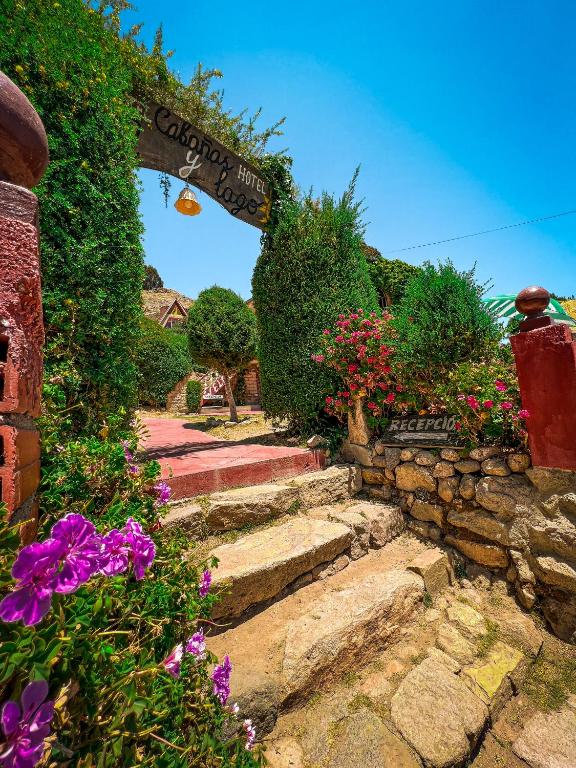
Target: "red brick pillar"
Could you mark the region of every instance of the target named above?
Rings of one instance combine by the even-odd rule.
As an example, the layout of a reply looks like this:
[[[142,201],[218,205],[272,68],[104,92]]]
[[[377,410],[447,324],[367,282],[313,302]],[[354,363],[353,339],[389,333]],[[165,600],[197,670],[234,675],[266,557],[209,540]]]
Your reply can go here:
[[[550,295],[545,289],[534,286],[523,290],[516,299],[517,310],[528,316],[521,324],[519,333],[511,337],[511,343],[515,358],[523,406],[530,414],[527,423],[532,462],[536,466],[576,470],[576,345],[567,324],[554,324],[551,318],[543,315],[543,311],[548,305]]]
[[[18,522],[31,521],[22,529],[24,539],[29,540],[34,537],[37,521],[35,494],[40,476],[40,440],[33,419],[40,414],[42,375],[42,348],[44,340],[42,313],[38,232],[38,205],[36,196],[28,189],[38,183],[48,163],[47,140],[41,120],[28,100],[12,81],[0,72],[0,498],[7,506],[10,519]]]

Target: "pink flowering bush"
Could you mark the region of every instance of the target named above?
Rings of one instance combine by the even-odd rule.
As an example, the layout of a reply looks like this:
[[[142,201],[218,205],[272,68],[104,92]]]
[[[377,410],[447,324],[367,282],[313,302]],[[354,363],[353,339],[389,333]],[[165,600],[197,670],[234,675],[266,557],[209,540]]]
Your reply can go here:
[[[205,633],[216,597],[211,587],[211,562],[199,567],[189,558],[190,540],[182,534],[165,531],[158,522],[170,493],[169,482],[160,480],[158,464],[138,462],[136,436],[127,434],[123,443],[109,437],[105,429],[98,437],[78,439],[54,445],[44,460],[41,500],[41,527],[35,542],[21,548],[17,528],[0,522],[0,768],[35,768],[47,751],[49,765],[113,768],[135,766],[255,768],[263,763],[251,723],[242,720],[237,704],[229,699],[233,664],[227,656],[221,664],[207,649]]]
[[[367,408],[373,419],[381,416],[385,409],[393,403],[396,397],[396,387],[391,376],[392,371],[389,360],[392,350],[388,325],[388,315],[381,316],[374,312],[364,313],[362,308],[347,315],[340,314],[334,328],[324,330],[321,340],[321,351],[311,356],[314,361],[335,371],[340,378],[341,388],[334,393],[326,396],[325,409],[329,414],[341,418],[351,410],[353,401],[359,398],[365,399]]]

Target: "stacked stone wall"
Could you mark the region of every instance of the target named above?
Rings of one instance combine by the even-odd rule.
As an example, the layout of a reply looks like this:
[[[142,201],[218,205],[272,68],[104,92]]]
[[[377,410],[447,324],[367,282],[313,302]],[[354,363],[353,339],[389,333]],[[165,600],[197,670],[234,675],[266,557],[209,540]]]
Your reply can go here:
[[[343,457],[361,466],[364,490],[375,500],[397,502],[408,518],[408,526],[420,536],[453,548],[460,556],[490,570],[499,572],[510,582],[521,604],[528,610],[539,605],[555,633],[563,639],[576,642],[576,472],[532,466],[528,453],[485,446],[468,451],[453,448],[431,449],[388,447],[377,441],[368,445],[343,444]]]

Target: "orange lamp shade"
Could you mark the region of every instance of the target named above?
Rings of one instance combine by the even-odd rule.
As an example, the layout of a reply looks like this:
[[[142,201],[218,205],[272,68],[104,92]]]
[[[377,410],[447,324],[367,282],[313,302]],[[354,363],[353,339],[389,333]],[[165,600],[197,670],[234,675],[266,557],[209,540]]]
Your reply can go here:
[[[176,202],[175,203],[175,207],[177,211],[185,215],[193,216],[199,214],[202,209],[193,191],[185,186],[180,193]]]

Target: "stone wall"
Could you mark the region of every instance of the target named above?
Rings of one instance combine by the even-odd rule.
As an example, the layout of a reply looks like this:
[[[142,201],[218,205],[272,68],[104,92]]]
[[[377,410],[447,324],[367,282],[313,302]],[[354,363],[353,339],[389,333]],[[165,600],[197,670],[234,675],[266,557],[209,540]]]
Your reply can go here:
[[[435,542],[442,542],[476,564],[500,573],[509,581],[522,605],[529,610],[538,604],[556,634],[564,640],[576,642],[576,472],[566,470],[532,467],[528,454],[491,447],[480,447],[470,451],[451,448],[429,450],[387,447],[377,441],[369,445],[357,445],[346,442],[343,447],[344,458],[361,466],[364,489],[370,497],[382,501],[397,501],[408,517],[410,528],[419,535]]]

